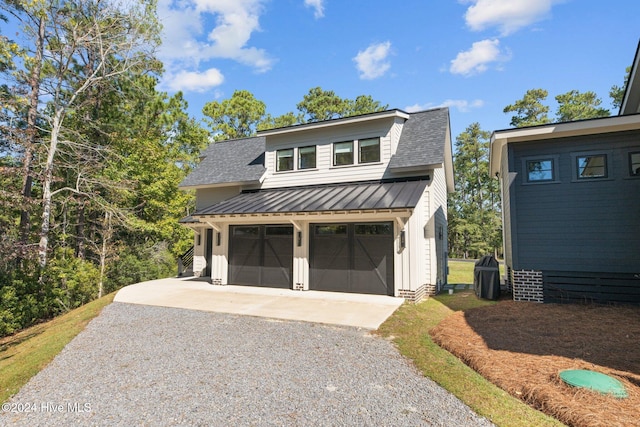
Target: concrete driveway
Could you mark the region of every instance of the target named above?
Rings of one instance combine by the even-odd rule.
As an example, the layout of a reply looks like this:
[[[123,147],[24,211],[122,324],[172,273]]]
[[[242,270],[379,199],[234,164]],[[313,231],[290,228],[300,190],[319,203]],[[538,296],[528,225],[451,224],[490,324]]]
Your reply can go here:
[[[189,309],[204,311],[245,315],[261,317],[357,327],[372,330],[376,329],[405,301],[401,298],[384,296],[312,291],[297,291],[282,289],[241,286],[214,286],[205,281],[192,278],[169,278],[130,285],[120,290],[113,301],[117,302]]]

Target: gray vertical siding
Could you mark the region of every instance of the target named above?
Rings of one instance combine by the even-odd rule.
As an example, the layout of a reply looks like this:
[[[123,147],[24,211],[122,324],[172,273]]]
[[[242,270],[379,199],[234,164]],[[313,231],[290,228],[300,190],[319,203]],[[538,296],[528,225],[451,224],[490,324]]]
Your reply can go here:
[[[517,237],[512,230],[512,219],[516,213],[515,205],[512,204],[511,183],[515,174],[509,171],[509,158],[508,147],[506,144],[502,149],[502,162],[500,167],[500,171],[502,190],[501,194],[502,202],[503,228],[504,254],[506,266],[513,267],[514,262],[513,255],[513,246]]]
[[[524,269],[585,272],[640,273],[640,179],[629,175],[628,151],[640,151],[640,131],[583,137],[568,138],[545,141],[509,144],[509,169],[514,178],[505,190],[505,212],[507,236],[511,238],[506,249],[510,254],[514,270]],[[602,150],[610,156],[609,178],[595,181],[576,182],[573,153]],[[526,185],[523,170],[523,158],[533,156],[557,156],[559,182]]]

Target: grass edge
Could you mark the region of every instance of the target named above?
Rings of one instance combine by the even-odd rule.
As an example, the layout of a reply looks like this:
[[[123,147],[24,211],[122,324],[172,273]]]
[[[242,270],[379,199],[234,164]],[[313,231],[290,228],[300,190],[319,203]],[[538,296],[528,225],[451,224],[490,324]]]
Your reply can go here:
[[[46,322],[32,326],[0,340],[0,402],[4,403],[14,395],[35,375],[52,361],[69,342],[85,328],[87,324],[101,312],[103,308],[110,304],[114,299],[116,291],[101,298],[97,299]]]

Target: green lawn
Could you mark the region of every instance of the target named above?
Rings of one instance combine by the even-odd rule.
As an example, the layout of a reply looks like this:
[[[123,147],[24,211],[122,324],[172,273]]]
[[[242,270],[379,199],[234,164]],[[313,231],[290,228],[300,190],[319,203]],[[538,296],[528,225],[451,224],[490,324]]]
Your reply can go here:
[[[473,273],[475,265],[475,260],[466,261],[450,260],[448,262],[449,268],[449,272],[447,280],[449,284],[473,284]],[[500,265],[500,273],[503,277],[505,273],[504,265],[502,262]]]
[[[431,340],[429,330],[455,311],[466,310],[476,307],[494,304],[497,302],[478,299],[471,290],[457,291],[452,295],[444,293],[417,304],[404,304],[379,328],[378,333],[393,340],[402,354],[413,361],[416,366],[425,376],[430,378],[458,397],[475,411],[499,426],[519,427],[540,426],[563,426],[560,422],[532,408],[486,380],[450,353],[440,347]],[[473,282],[474,262],[449,261],[450,271],[448,283],[469,284]]]
[[[69,312],[50,321],[30,327],[11,336],[0,339],[0,402],[5,402],[23,386],[33,376],[46,366],[77,334],[83,330],[88,322],[99,314],[101,310],[113,300],[115,292]]]

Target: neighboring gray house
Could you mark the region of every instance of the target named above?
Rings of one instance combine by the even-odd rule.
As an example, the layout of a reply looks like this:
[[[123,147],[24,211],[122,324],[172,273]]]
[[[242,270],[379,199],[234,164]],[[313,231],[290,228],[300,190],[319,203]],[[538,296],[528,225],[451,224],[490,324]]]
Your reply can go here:
[[[200,164],[179,186],[184,189],[196,189],[196,212],[181,222],[195,231],[194,274],[208,278],[216,285],[226,284],[378,294],[419,300],[426,294],[437,292],[446,282],[447,260],[447,193],[454,189],[448,108],[411,113],[395,110],[262,131],[257,137],[213,143],[203,152]]]
[[[500,180],[502,196],[504,250],[508,285],[512,288],[514,300],[542,302],[587,301],[640,303],[640,113],[640,92],[639,57],[637,52],[620,114],[612,117],[497,131],[492,134],[490,170]]]

